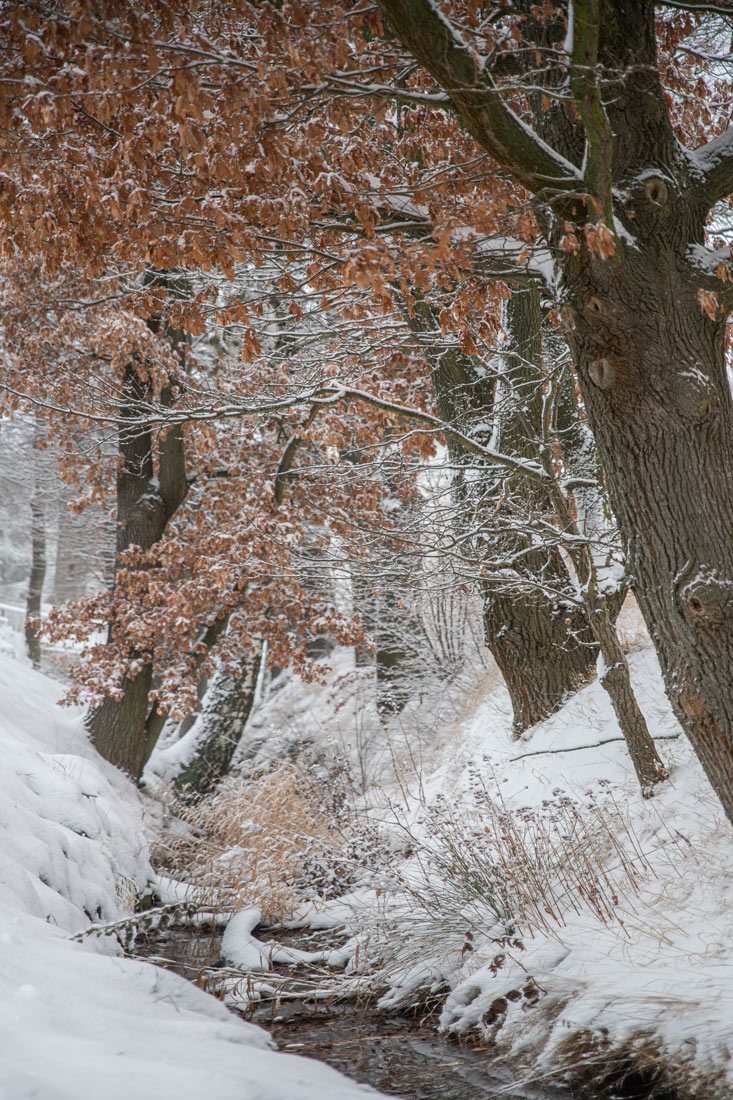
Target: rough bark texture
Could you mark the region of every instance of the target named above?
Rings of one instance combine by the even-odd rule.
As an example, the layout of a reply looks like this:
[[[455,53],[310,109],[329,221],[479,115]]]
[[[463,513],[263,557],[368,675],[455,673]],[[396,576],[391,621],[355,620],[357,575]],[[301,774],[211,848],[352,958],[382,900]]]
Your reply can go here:
[[[485,583],[483,596],[485,640],[503,675],[512,703],[515,731],[519,733],[554,713],[576,691],[594,677],[598,646],[584,612],[546,594],[539,582],[543,578],[546,588],[570,594],[570,579],[559,551],[541,550],[524,555],[522,571],[527,585],[509,591],[500,584]],[[436,398],[442,418],[472,436],[478,424],[486,424],[496,416],[501,421],[496,448],[506,453],[537,459],[537,441],[541,431],[542,340],[538,291],[515,291],[505,319],[511,346],[507,359],[506,402],[495,402],[494,380],[456,348],[431,349],[430,336],[441,331],[429,308],[419,303],[412,324],[430,365]],[[514,552],[526,546],[526,537],[492,534],[493,514],[508,486],[489,471],[481,482],[457,486],[462,512],[461,524],[476,537],[476,525],[483,528],[484,556]],[[522,501],[537,492],[517,477],[514,489]],[[455,442],[449,442],[452,458],[457,463],[472,461]],[[476,514],[475,497],[481,499],[480,515]],[[521,394],[521,404],[512,400]]]
[[[546,157],[548,137],[556,151],[572,150],[579,126],[570,113],[535,117],[536,127],[555,126],[535,148],[496,121],[496,92],[487,73],[479,73],[427,0],[381,0],[403,41],[448,90],[466,125],[486,149],[535,195],[535,209],[558,266],[564,320],[581,390],[606,475],[611,502],[625,542],[637,599],[656,647],[670,700],[731,820],[733,816],[733,438],[733,404],[726,375],[724,349],[725,317],[733,304],[729,283],[715,277],[717,260],[704,247],[704,219],[714,203],[733,189],[733,158],[730,135],[693,154],[679,146],[672,129],[656,65],[653,3],[649,0],[606,0],[575,5],[573,93],[583,122],[586,156],[574,160],[580,186],[564,185]],[[583,227],[613,204],[614,255],[604,258],[586,242]],[[567,251],[566,219],[576,223],[577,252]],[[708,314],[700,307],[699,291],[718,294]],[[451,36],[462,66],[453,65],[444,43]],[[452,95],[460,75],[468,92]],[[593,190],[595,204],[583,199],[583,191]]]
[[[158,478],[154,476],[154,434],[144,423],[144,410],[149,396],[148,383],[140,380],[133,364],[127,370],[124,384],[126,403],[122,411],[123,420],[137,421],[134,427],[120,429],[118,436],[120,463],[117,476],[117,525],[115,574],[123,569],[122,554],[133,546],[148,551],[160,540],[170,519],[185,497],[187,490],[183,436],[181,428],[174,428],[158,444]],[[103,756],[135,778],[139,778],[155,743],[147,729],[150,692],[153,680],[152,656],[141,654],[142,664],[136,676],[124,679],[121,698],[108,698],[88,715],[87,723],[93,743]],[[110,634],[114,634],[114,624],[110,624]]]
[[[184,794],[199,796],[209,793],[228,772],[253,705],[260,664],[261,652],[243,656],[239,669],[240,677],[229,671],[220,672],[215,676],[207,693],[199,720],[199,738],[195,755],[176,780],[176,788]]]

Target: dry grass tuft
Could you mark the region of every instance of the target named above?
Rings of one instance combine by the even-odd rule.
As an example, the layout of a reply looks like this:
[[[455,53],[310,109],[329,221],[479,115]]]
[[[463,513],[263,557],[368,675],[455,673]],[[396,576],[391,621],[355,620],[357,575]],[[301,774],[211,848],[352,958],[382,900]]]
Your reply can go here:
[[[441,797],[424,810],[423,837],[413,837],[417,873],[405,877],[405,884],[414,901],[426,912],[445,917],[452,912],[476,931],[498,923],[509,931],[541,932],[557,936],[569,915],[590,912],[602,925],[623,924],[621,910],[633,909],[632,899],[637,896],[642,882],[653,872],[629,824],[615,805],[596,802],[582,808],[566,796],[557,795],[538,809],[508,809],[487,787],[475,768],[472,775],[473,810],[457,808]]]
[[[253,906],[262,908],[264,922],[273,923],[289,919],[307,895],[333,893],[342,872],[344,838],[335,826],[333,815],[322,800],[320,791],[300,765],[285,762],[273,770],[254,779],[227,779],[215,794],[181,811],[188,827],[185,836],[174,839],[159,856],[169,872],[191,884],[196,902],[222,910]]]
[[[646,1100],[727,1100],[730,1093],[724,1070],[711,1074],[700,1073],[693,1065],[670,1056],[650,1034],[641,1032],[622,1042],[612,1042],[603,1036],[588,1030],[582,1030],[574,1033],[558,1047],[553,1060],[556,1068],[551,1077],[569,1087],[573,1095],[591,1095],[597,1100],[631,1100],[642,1097]]]

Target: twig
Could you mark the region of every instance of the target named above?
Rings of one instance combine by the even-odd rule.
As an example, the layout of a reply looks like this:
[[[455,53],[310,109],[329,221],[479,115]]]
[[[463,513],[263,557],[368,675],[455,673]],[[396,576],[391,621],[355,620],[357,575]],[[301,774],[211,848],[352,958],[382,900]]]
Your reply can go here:
[[[614,742],[622,742],[626,739],[622,737],[613,737],[590,744],[552,750],[539,750],[522,754],[518,756],[511,758],[509,762],[514,762],[524,758],[539,755],[556,754],[598,747]],[[673,740],[677,739],[682,735],[678,733],[674,735],[664,735],[654,738],[655,741],[662,740]]]

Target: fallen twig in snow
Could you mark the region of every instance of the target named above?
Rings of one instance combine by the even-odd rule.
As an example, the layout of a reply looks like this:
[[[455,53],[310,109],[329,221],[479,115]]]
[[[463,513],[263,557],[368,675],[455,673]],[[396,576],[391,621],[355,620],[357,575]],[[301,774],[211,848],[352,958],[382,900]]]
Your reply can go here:
[[[524,758],[539,755],[547,755],[563,753],[598,747],[615,742],[624,742],[624,737],[615,737],[605,739],[585,745],[556,749],[538,750],[526,753],[510,758],[510,762],[515,762]],[[678,739],[682,735],[678,733],[673,735],[664,735],[655,737],[654,741],[663,740],[673,740]]]

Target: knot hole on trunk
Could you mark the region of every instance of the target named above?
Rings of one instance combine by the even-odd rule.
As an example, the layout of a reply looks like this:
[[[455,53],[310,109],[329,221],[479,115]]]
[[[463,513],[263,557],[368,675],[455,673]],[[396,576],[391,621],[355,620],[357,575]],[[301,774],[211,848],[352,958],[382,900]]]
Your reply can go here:
[[[645,181],[644,188],[645,193],[649,200],[657,205],[662,206],[667,204],[669,197],[669,192],[666,182],[660,177],[651,177]]]
[[[705,632],[719,628],[725,621],[733,616],[733,581],[720,575],[714,570],[703,567],[693,576],[680,586],[678,596],[681,609],[688,624],[697,630]]]

